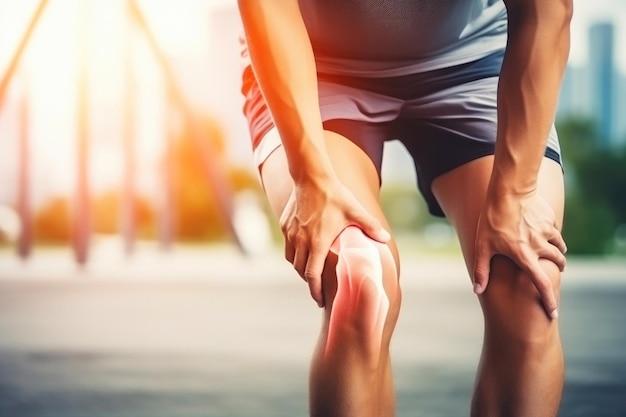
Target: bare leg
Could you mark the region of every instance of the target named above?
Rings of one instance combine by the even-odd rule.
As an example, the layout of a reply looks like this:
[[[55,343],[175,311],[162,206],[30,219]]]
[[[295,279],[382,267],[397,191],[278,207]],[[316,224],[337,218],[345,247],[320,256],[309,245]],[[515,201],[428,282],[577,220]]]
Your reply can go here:
[[[564,365],[557,320],[550,320],[543,309],[536,290],[529,279],[508,258],[496,257],[492,261],[490,280],[486,291],[480,298],[485,321],[484,345],[478,371],[472,407],[472,415],[478,417],[515,416],[553,417],[557,414],[562,392]],[[479,215],[484,201],[493,163],[493,157],[484,157],[464,165],[436,179],[432,188],[448,218],[457,230],[468,269],[473,268],[475,233]],[[563,179],[561,168],[553,161],[544,158],[538,181],[538,191],[554,209],[560,225],[563,214]],[[550,278],[558,296],[560,280],[559,268],[547,260],[542,262],[542,266]]]
[[[359,333],[363,336],[362,346],[370,351],[368,355],[372,360],[379,357],[384,324],[389,308],[389,300],[384,289],[383,276],[383,267],[388,266],[387,275],[397,275],[394,267],[394,263],[391,252],[383,245],[377,245],[355,226],[348,226],[333,243],[331,250],[338,257],[335,271],[337,286],[329,321],[328,335],[324,352],[327,357],[340,347],[341,343],[343,325],[346,323],[359,324]],[[371,365],[376,366],[376,361]]]
[[[398,284],[398,254],[394,240],[385,245],[370,240],[359,231],[348,228],[342,233],[343,243],[338,240],[329,254],[323,275],[323,288],[326,306],[319,341],[312,362],[310,374],[310,408],[312,416],[325,416],[392,417],[395,412],[394,388],[389,353],[389,344],[400,308],[400,292]],[[366,209],[388,227],[378,201],[379,183],[375,168],[367,156],[349,140],[335,133],[326,132],[327,147],[338,176]],[[293,187],[289,175],[284,151],[280,148],[271,154],[262,167],[261,174],[268,198],[276,215],[280,216]],[[352,249],[366,249],[367,256],[363,257]]]

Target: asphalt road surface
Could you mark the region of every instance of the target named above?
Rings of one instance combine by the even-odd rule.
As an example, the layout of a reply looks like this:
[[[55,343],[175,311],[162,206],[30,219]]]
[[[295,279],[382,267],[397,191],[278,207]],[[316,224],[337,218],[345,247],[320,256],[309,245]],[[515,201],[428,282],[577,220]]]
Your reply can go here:
[[[94,262],[87,271],[78,271],[72,264],[43,256],[24,266],[5,254],[0,257],[0,417],[234,417],[307,416],[307,368],[321,317],[303,286],[284,264],[269,258],[250,262],[231,255],[193,253],[161,259],[148,257],[130,262],[112,259]],[[482,334],[481,316],[461,264],[440,259],[414,259],[405,264],[403,277],[404,295],[402,311],[393,344],[399,417],[466,417]],[[626,261],[580,262],[568,266],[563,290],[560,320],[567,361],[566,385],[561,413],[562,417],[625,417],[626,409]]]

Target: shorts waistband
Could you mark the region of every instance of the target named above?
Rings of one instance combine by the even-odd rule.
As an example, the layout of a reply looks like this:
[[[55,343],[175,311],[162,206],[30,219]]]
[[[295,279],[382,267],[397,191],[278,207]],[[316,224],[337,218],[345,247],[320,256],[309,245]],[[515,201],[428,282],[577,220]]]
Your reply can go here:
[[[425,96],[441,90],[486,78],[499,76],[505,51],[502,50],[475,61],[440,69],[402,76],[377,78],[354,76],[332,75],[318,72],[318,81],[356,88],[405,100],[416,97]]]

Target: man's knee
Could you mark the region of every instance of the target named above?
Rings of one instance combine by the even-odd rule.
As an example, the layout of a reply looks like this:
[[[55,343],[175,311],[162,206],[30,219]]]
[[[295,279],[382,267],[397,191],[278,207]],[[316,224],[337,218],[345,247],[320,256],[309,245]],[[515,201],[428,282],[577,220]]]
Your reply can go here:
[[[338,336],[350,336],[362,339],[365,344],[372,343],[380,345],[384,328],[391,308],[394,312],[399,302],[399,294],[397,286],[397,270],[393,256],[387,246],[373,241],[362,233],[360,229],[353,227],[348,227],[338,238],[334,244],[332,250],[337,255],[336,276],[337,289],[331,307],[329,330],[329,343],[333,343]]]
[[[495,257],[492,262],[491,274],[488,287],[481,300],[489,333],[501,342],[510,342],[516,347],[528,349],[543,349],[548,344],[552,343],[558,331],[556,320],[551,319],[546,312],[538,291],[528,275],[520,270],[510,259],[502,257]],[[541,265],[549,278],[558,301],[561,275],[558,267],[550,261],[542,260]]]

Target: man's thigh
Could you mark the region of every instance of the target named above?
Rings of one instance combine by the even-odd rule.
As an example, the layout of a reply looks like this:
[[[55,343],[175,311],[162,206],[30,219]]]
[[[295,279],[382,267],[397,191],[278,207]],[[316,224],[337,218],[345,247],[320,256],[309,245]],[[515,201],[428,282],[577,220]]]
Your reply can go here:
[[[494,156],[491,155],[476,159],[438,177],[434,180],[432,185],[433,191],[446,216],[457,232],[468,269],[472,270],[474,258],[474,247],[478,220],[486,198],[493,165]],[[537,192],[547,201],[554,211],[559,229],[562,223],[564,208],[564,192],[563,173],[560,164],[549,158],[545,157],[541,165],[538,177]]]

